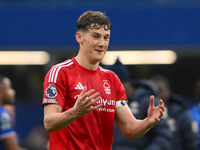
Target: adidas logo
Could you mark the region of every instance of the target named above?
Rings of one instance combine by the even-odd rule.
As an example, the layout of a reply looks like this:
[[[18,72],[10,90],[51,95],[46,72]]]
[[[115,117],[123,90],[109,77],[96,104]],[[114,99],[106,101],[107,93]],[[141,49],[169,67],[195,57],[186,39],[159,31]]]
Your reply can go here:
[[[83,86],[79,81],[77,85],[75,88],[77,90],[83,90],[85,88]]]

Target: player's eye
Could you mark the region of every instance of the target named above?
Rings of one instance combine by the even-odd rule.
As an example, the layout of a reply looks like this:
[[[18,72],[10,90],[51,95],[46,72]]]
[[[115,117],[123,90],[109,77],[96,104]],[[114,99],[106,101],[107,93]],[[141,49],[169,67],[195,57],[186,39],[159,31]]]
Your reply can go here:
[[[109,37],[107,36],[103,38],[106,40],[109,40]]]
[[[97,35],[93,35],[93,36],[96,40],[99,36]]]

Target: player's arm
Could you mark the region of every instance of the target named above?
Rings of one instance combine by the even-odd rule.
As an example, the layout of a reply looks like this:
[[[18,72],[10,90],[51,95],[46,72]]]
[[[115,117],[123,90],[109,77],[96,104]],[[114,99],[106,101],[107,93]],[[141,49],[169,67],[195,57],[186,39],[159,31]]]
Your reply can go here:
[[[3,139],[2,140],[3,145],[5,146],[6,150],[25,150],[25,149],[20,147],[18,143],[18,139],[16,135],[17,134],[12,134],[12,135]]]
[[[56,104],[47,104],[45,105],[44,106],[44,126],[45,128],[49,133],[63,128],[67,126],[73,122],[77,117],[69,112],[71,111],[69,110],[61,113],[62,109],[62,107]]]
[[[64,128],[69,125],[75,120],[79,117],[82,116],[86,115],[90,112],[99,108],[103,105],[101,104],[94,106],[92,105],[94,104],[98,101],[100,100],[99,93],[92,89],[92,90],[89,91],[88,92],[86,87],[84,87],[77,100],[75,105],[71,108],[66,111],[62,112],[62,107],[56,104],[48,104],[44,105],[44,123],[45,129],[49,132],[51,132]]]
[[[164,104],[161,99],[159,106],[155,107],[154,104],[154,96],[151,96],[150,99],[150,103],[148,111],[148,117],[142,120],[136,119],[133,115],[129,107],[120,107],[116,109],[116,113],[115,120],[119,127],[121,131],[124,136],[130,139],[134,139],[139,137],[146,133],[146,132],[156,124],[158,123],[160,119],[163,115],[164,109]]]

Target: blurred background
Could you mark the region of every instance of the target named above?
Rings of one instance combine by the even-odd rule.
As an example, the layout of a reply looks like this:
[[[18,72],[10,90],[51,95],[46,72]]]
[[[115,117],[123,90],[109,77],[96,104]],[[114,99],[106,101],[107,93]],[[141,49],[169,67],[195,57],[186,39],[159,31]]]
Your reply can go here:
[[[110,44],[108,51],[163,51],[168,50],[172,51],[176,54],[176,58],[174,62],[166,64],[126,64],[131,74],[131,79],[145,79],[155,74],[162,74],[169,78],[171,85],[173,91],[185,97],[188,101],[188,105],[191,106],[197,102],[190,100],[193,96],[195,83],[200,77],[200,0],[95,0],[97,1],[89,0],[0,0],[0,74],[11,78],[13,88],[16,90],[16,112],[17,114],[16,127],[21,144],[25,144],[35,128],[43,127],[43,109],[41,105],[43,94],[43,80],[48,70],[55,64],[77,55],[78,49],[78,44],[75,39],[76,27],[76,22],[79,16],[84,12],[88,10],[99,11],[105,12],[111,21],[112,25]],[[40,59],[45,60],[40,63],[30,63],[38,58],[31,53],[31,57],[13,52],[29,52],[36,52],[41,51],[46,55]],[[21,61],[27,58],[30,62],[22,64],[13,61],[18,57]],[[148,56],[156,60],[159,58],[155,55]],[[40,53],[38,57],[43,56]]]

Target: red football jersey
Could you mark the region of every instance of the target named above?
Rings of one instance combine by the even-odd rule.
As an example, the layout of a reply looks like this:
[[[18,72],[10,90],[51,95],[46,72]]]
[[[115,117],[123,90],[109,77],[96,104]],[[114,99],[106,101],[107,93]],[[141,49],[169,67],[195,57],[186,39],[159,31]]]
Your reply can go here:
[[[51,68],[47,74],[44,81],[44,88],[43,105],[52,103],[60,105],[62,107],[62,111],[65,111],[74,106],[77,99],[84,86],[87,86],[87,90],[95,89],[95,91],[100,93],[101,99],[96,103],[98,104],[102,103],[104,105],[99,109],[91,112],[87,115],[80,117],[68,126],[63,129],[50,133],[50,150],[112,150],[113,131],[116,103],[117,100],[127,100],[124,88],[121,83],[118,77],[111,71],[98,67],[98,69],[94,71],[86,69],[79,65],[75,59],[75,57],[62,63],[56,65]]]

